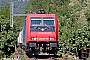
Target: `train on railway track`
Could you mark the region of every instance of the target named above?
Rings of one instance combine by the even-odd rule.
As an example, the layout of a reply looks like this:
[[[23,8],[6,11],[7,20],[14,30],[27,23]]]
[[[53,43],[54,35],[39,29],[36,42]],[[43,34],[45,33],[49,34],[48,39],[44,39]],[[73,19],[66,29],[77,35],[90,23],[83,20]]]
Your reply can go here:
[[[33,55],[52,55],[57,53],[59,46],[58,42],[59,44],[58,36],[58,19],[56,15],[54,14],[48,14],[44,12],[46,11],[42,10],[38,10],[36,13],[32,14],[28,14],[25,21],[24,20],[24,24],[22,30],[23,31],[20,31],[18,39],[18,43],[21,45],[22,49],[24,49],[26,51],[30,51],[30,54]]]

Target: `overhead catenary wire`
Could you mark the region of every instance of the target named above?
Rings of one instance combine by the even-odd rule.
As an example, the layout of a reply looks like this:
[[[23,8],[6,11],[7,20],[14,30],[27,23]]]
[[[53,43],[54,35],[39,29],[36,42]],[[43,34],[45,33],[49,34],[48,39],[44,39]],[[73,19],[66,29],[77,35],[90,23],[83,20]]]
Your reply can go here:
[[[13,26],[14,21],[13,23],[14,18],[12,17],[17,16],[27,16],[27,14],[14,14],[14,2],[18,2],[16,1],[12,2],[11,1],[10,8],[10,27],[14,27]],[[25,2],[25,0],[19,0],[17,1],[21,1]],[[29,0],[27,0],[27,1],[28,1]]]

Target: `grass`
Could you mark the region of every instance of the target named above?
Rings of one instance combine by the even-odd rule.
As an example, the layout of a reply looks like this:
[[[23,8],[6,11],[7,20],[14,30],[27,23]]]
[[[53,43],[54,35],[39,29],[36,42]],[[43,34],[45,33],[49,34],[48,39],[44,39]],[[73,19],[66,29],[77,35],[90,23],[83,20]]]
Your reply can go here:
[[[19,54],[20,60],[25,60],[23,53],[20,47],[17,48]],[[14,58],[15,53],[12,53],[10,57],[10,58]]]
[[[18,51],[20,58],[20,60],[25,60],[23,53],[20,47],[18,47]]]

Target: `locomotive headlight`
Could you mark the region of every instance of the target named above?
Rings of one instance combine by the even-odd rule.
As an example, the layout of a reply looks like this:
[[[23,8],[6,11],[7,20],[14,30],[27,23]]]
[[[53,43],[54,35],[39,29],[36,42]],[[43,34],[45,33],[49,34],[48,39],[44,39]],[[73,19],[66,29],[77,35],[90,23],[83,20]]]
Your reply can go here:
[[[54,40],[54,38],[50,38],[50,40]]]
[[[37,38],[34,38],[34,40],[37,40]]]
[[[37,38],[32,37],[31,40],[37,40]]]

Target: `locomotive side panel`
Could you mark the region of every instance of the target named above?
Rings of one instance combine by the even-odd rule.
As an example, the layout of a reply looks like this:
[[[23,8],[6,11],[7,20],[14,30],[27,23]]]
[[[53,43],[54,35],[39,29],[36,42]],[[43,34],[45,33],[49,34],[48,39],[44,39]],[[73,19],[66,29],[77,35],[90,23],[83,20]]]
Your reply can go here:
[[[56,27],[55,25],[56,29],[56,39],[58,42],[58,20],[55,14],[55,21],[56,25],[55,23]]]
[[[26,19],[26,42],[27,44],[30,40],[30,16],[28,15]]]
[[[22,36],[23,44],[22,45],[26,46],[26,21],[24,21],[24,23],[22,31]]]

